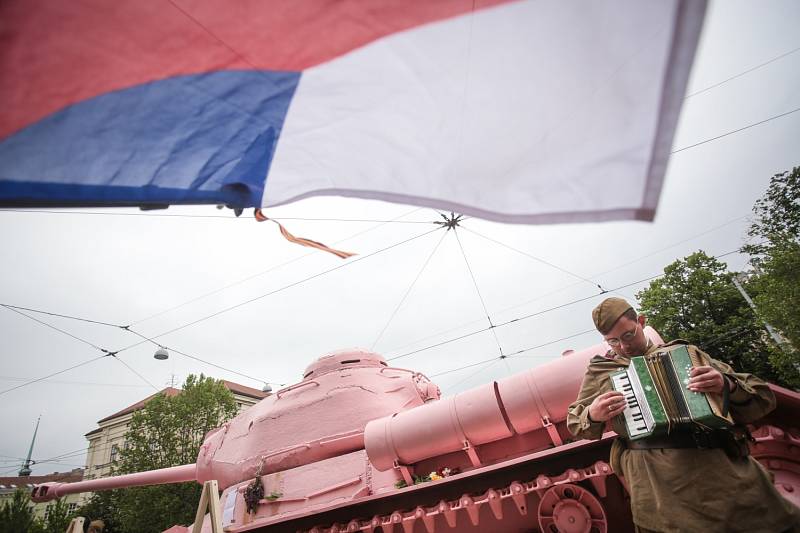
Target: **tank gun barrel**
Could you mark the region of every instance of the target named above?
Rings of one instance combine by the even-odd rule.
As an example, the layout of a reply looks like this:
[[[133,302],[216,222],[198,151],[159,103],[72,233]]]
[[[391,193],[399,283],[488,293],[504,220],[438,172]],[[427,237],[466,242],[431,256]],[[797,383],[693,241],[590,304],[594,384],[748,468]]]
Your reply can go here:
[[[35,503],[44,502],[56,499],[65,495],[86,492],[138,486],[177,483],[197,480],[197,469],[195,463],[149,471],[77,482],[69,483],[52,482],[36,485],[32,491],[31,498]]]

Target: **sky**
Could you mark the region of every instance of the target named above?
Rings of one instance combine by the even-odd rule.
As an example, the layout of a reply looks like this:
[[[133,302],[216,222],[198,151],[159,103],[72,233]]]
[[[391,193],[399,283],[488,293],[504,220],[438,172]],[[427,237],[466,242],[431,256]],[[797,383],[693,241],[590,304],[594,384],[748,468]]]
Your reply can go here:
[[[670,160],[655,221],[534,226],[501,224],[468,217],[454,233],[434,228],[441,215],[432,209],[356,199],[314,198],[268,210],[293,233],[359,254],[348,261],[286,242],[272,223],[255,223],[250,212],[239,218],[212,206],[171,208],[166,211],[87,209],[80,213],[0,211],[0,303],[109,323],[104,325],[26,312],[37,321],[0,307],[0,475],[14,475],[27,452],[38,415],[42,419],[33,453],[35,475],[84,466],[86,435],[100,419],[196,372],[260,388],[268,381],[274,389],[300,381],[304,368],[324,353],[351,347],[371,348],[392,360],[392,365],[424,372],[448,395],[545,363],[569,349],[581,349],[597,342],[589,312],[601,299],[597,285],[631,300],[665,265],[701,249],[724,260],[732,271],[746,268],[747,257],[735,252],[744,242],[753,204],[765,191],[771,176],[800,164],[800,113],[794,113],[673,154]],[[729,0],[710,4],[673,147],[677,150],[800,107],[800,55],[799,2]],[[154,360],[155,345],[117,326],[125,326],[170,348],[169,360]],[[55,377],[9,391],[14,386],[86,362]],[[488,327],[488,316],[496,324],[523,317],[512,324],[442,343]],[[100,349],[120,351],[117,357],[104,357]],[[211,366],[178,352],[224,367]]]

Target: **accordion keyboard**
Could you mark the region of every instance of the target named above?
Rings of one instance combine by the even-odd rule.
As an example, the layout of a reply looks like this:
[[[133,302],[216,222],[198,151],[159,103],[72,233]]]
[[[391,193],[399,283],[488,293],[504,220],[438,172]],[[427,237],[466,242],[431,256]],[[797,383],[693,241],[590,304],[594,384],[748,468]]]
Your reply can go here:
[[[635,437],[642,434],[648,433],[652,430],[653,420],[646,401],[639,401],[638,398],[644,398],[643,391],[634,371],[630,373],[626,372],[611,377],[614,389],[623,393],[627,405],[623,413],[627,430],[631,438]]]

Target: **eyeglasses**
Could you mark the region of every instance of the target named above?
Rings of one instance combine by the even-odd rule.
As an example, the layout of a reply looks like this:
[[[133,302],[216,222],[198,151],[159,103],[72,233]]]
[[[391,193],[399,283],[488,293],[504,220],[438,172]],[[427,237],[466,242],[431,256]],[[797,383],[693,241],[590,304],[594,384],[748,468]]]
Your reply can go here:
[[[627,343],[633,340],[635,337],[639,327],[639,324],[637,323],[633,330],[628,331],[624,333],[618,338],[605,339],[608,344],[613,347],[618,347],[623,342]]]

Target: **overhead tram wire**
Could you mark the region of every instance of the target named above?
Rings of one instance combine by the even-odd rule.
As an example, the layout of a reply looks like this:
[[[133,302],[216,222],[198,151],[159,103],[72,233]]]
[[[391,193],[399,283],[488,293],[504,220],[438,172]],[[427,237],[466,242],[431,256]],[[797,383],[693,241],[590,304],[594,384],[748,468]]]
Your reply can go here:
[[[100,347],[89,341],[42,321],[21,311],[15,306],[4,304],[0,304],[0,306],[40,324],[72,338],[76,340],[108,355],[111,355],[110,351]],[[31,309],[27,309],[30,311],[37,312]]]
[[[177,349],[173,346],[169,346],[161,344],[150,338],[128,327],[128,331],[129,331],[143,339],[143,342],[149,342],[159,347],[162,347],[170,351],[199,362],[230,373],[261,383],[279,386],[284,386],[284,383],[268,382],[264,380],[220,365],[203,359],[199,357],[186,353]]]
[[[141,374],[131,367],[130,365],[120,358],[115,356],[114,359],[118,361],[129,370],[141,379],[145,383],[152,387],[157,393],[159,390],[153,383],[148,380]]]
[[[574,300],[519,317],[500,323],[494,325],[493,328],[497,328],[521,321],[582,302],[601,296],[601,294],[593,294],[588,296]],[[393,357],[386,359],[390,361],[402,358],[463,339],[483,332],[488,331],[492,328],[483,328],[483,329],[473,331],[457,337],[449,339]],[[612,292],[624,288],[648,281],[663,276],[663,274],[659,274],[630,283],[610,289],[608,292]]]
[[[79,321],[112,327],[123,328],[121,325],[78,317],[69,315],[62,314],[26,307],[3,303],[0,303],[1,306],[11,309],[22,310],[40,314]]]
[[[130,323],[129,326],[137,325],[168,313],[200,300],[241,284],[305,258],[313,255],[318,252],[312,251],[271,267],[267,269],[224,286],[188,300],[169,308]],[[349,236],[335,242],[334,244],[338,244],[372,231],[388,223],[399,221],[398,219],[408,216],[423,209],[424,208],[415,208],[388,221],[382,221],[378,224],[372,227]]]
[[[472,229],[462,226],[461,227],[462,229],[484,239],[504,247],[547,266],[593,285],[597,287],[601,292],[605,292],[605,290],[600,283],[570,271],[564,268],[516,248],[500,241],[482,234]]]
[[[599,273],[593,274],[592,277],[598,277],[613,272],[677,246],[718,230],[740,220],[747,218],[750,215],[743,215],[727,221],[695,235],[673,243],[657,250],[648,253]],[[520,304],[505,308],[498,312],[506,312],[532,303],[567,289],[578,286],[581,282],[576,282],[561,287],[552,291],[537,296]],[[442,334],[457,330],[463,327],[477,323],[480,320],[475,320],[461,324],[454,328],[450,328],[405,344],[390,351],[395,351],[438,336]],[[720,257],[736,253],[741,250],[736,250],[716,257]]]
[[[763,67],[799,51],[800,51],[800,47],[794,49],[779,55],[765,62],[741,72],[740,73],[726,79],[685,96],[684,100],[700,94],[724,84]]]
[[[603,294],[594,294],[567,302],[496,324],[492,327],[497,328],[505,326],[560,309],[595,298]],[[392,361],[435,348],[485,332],[492,328],[483,328],[468,333],[427,346],[396,356],[387,358],[387,361]],[[629,283],[624,284],[607,290],[607,292],[612,292],[665,276],[661,273]],[[727,256],[741,251],[741,249],[735,250],[713,256],[715,258]]]
[[[129,388],[139,388],[146,387],[146,385],[122,383],[109,383],[77,381],[67,380],[46,380],[48,383],[75,386],[73,385],[84,386],[116,387]],[[26,378],[10,376],[0,376],[0,381],[7,381],[24,382],[29,380],[32,378]]]
[[[377,336],[371,345],[370,350],[373,350],[385,333],[394,319],[405,301],[425,270],[436,253],[447,234],[445,231],[429,255],[424,262],[409,286],[394,309],[386,323]]]
[[[185,328],[223,313],[284,290],[356,262],[437,231],[441,227],[437,227],[431,230],[394,244],[330,269],[249,300],[245,301],[169,331],[153,337],[148,337],[133,330],[128,326],[123,326],[107,323],[103,324],[120,328],[130,332],[142,338],[142,341],[112,352],[30,316],[12,307],[6,307],[10,310],[87,344],[101,351],[106,354],[100,358],[111,355],[115,356],[121,352],[148,342],[161,346],[161,344],[154,341],[154,339]],[[176,353],[209,365],[261,383],[266,381],[221,366],[172,348]],[[53,376],[49,375],[42,378],[35,379],[4,391],[0,391],[0,395],[46,379]],[[90,320],[66,315],[60,315],[67,318],[85,321]],[[52,375],[55,375],[70,370],[70,368]],[[100,323],[98,320],[89,322]]]
[[[149,341],[158,346],[163,347],[186,357],[231,373],[262,383],[268,383],[272,385],[284,385],[273,382],[267,382],[261,379],[227,368],[180,351],[172,347],[163,346],[132,329],[128,326],[93,320],[26,307],[0,303],[0,306],[8,308],[11,310],[24,309],[31,312],[96,324],[122,329]],[[67,335],[87,344],[109,355],[115,355],[119,352],[110,352],[74,335],[28,316],[24,312],[20,314]],[[159,389],[124,362],[120,358],[120,362],[144,381],[149,386],[157,390]],[[110,384],[95,383],[65,382],[75,384],[110,385]],[[117,385],[120,386],[133,386],[131,385]],[[21,379],[24,382],[29,380]]]
[[[590,329],[544,343],[535,346],[529,347],[507,355],[506,358],[517,357],[553,357],[551,356],[525,356],[519,355],[525,352],[540,348],[566,340],[584,335],[590,333],[597,332],[593,329]],[[437,377],[492,362],[497,362],[500,358],[495,356],[491,358],[472,363],[452,369],[432,374],[428,377],[432,378]],[[462,382],[460,382],[448,388],[452,388]]]
[[[87,364],[105,358],[113,353],[109,352],[103,355],[93,359],[88,360],[78,364],[45,376],[33,379],[12,388],[0,391],[0,395],[4,394],[35,383],[46,380],[50,378]],[[390,361],[404,357],[459,340],[463,339],[488,330],[490,328],[486,328],[472,332],[425,347],[394,357],[386,359]],[[495,327],[501,327],[508,324],[535,316],[576,303],[598,296],[594,295],[561,305],[528,315],[500,324]],[[176,350],[170,348],[175,352],[185,356],[216,367],[259,382],[264,382],[262,380],[225,368],[215,364]],[[663,276],[663,273],[655,276],[642,280],[611,289],[613,291],[657,278]],[[130,332],[139,336],[146,340],[124,349],[128,349],[146,342],[153,342],[161,346],[160,344],[154,342],[152,338],[145,337],[145,336],[129,329]],[[742,251],[738,249],[714,256],[716,259]],[[95,346],[88,342],[63,331],[61,332],[90,345]],[[48,325],[14,309],[10,309],[45,325]],[[412,238],[413,239],[426,235],[422,234]],[[99,350],[106,352],[101,348],[98,347]],[[115,354],[122,350],[118,350]],[[473,365],[468,365],[466,368]],[[378,253],[383,250],[374,253]]]
[[[85,361],[56,372],[26,382],[11,388],[0,391],[0,396],[13,391],[30,385],[42,381],[88,364],[108,357],[108,355],[106,354]]]
[[[495,330],[495,326],[492,321],[476,280],[472,269],[470,265],[462,244],[458,235],[456,228],[454,226],[453,231],[472,281],[489,324],[489,329],[491,330],[497,345],[499,351],[499,355],[501,359],[505,358],[501,344]]]
[[[725,137],[774,120],[783,117],[787,116],[800,111],[800,107],[795,109],[776,115],[755,123],[750,124],[745,126],[693,144],[672,151],[669,153],[674,154],[699,146]]]
[[[454,384],[448,386],[448,390],[452,390],[462,384],[467,382],[477,375],[483,372],[486,372],[499,361],[500,361],[500,357],[496,357],[491,360],[487,362],[486,366],[478,366],[477,370],[472,372]]]
[[[54,376],[95,361],[106,357],[111,356],[118,360],[126,367],[146,383],[156,390],[159,390],[129,365],[117,357],[117,352],[111,351],[101,347],[87,340],[70,333],[38,319],[24,312],[20,311],[17,307],[4,304],[0,304],[3,307],[38,323],[61,333],[80,342],[90,346],[103,353],[103,355],[41,378],[37,378],[26,382],[14,387],[0,391],[0,395],[4,394],[47,379]],[[99,321],[91,321],[65,315],[57,315],[67,318],[71,318],[95,323],[99,325]],[[56,313],[44,312],[55,317]],[[25,308],[30,311],[37,312],[35,309]],[[107,323],[103,323],[103,325],[112,325]]]
[[[144,343],[170,334],[184,329],[246,305],[278,293],[301,284],[346,267],[381,253],[430,234],[441,229],[439,226],[433,229],[378,250],[369,254],[357,257],[353,259],[329,269],[307,277],[276,289],[225,308],[218,311],[177,327],[150,337],[146,337],[146,339],[118,350],[117,353],[131,349]]]

